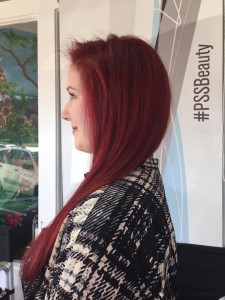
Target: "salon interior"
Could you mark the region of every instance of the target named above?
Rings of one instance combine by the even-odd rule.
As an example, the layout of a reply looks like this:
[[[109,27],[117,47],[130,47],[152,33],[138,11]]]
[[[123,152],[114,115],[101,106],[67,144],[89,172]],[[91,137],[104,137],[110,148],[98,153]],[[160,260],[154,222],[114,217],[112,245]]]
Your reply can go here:
[[[225,299],[225,219],[224,106],[224,39],[224,0],[185,0],[22,0],[0,0],[0,299],[24,300],[23,288],[20,278],[20,266],[22,255],[29,244],[55,217],[81,182],[90,165],[90,155],[74,149],[70,125],[62,121],[61,112],[68,98],[66,88],[68,62],[63,52],[68,42],[73,38],[84,40],[97,36],[103,37],[110,33],[121,35],[136,35],[148,41],[158,52],[165,66],[170,78],[173,102],[170,113],[170,121],[166,135],[154,156],[160,160],[160,170],[164,183],[168,204],[175,229],[179,267],[177,280],[178,300],[214,300]]]

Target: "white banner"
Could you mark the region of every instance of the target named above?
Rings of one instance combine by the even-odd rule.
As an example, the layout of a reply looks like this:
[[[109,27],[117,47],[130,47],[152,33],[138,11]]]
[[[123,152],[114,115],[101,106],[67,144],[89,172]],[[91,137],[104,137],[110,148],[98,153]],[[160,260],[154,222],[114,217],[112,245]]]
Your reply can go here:
[[[166,65],[171,79],[174,105],[171,114],[171,125],[164,143],[158,154],[163,162],[162,169],[164,173],[164,181],[178,241],[218,246],[222,246],[222,130],[223,126],[222,117],[223,31],[223,5],[222,1],[213,2],[209,0],[181,1],[177,7],[174,1],[167,1],[160,13],[161,19],[158,38],[156,46]],[[159,14],[157,7],[155,13]]]

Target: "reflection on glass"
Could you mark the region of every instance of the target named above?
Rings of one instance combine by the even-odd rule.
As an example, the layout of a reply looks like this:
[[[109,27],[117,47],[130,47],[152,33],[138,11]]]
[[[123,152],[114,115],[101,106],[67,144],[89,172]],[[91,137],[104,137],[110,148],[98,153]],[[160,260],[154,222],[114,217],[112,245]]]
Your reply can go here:
[[[0,28],[0,226],[9,226],[13,236],[18,238],[14,238],[14,246],[15,258],[20,258],[23,249],[31,239],[33,235],[33,218],[37,218],[38,206],[38,95],[37,72],[37,26],[36,22],[30,22]]]
[[[10,146],[6,148],[0,149],[0,181],[2,193],[4,192],[9,193],[13,193],[17,197],[22,198],[18,195],[29,196],[35,196],[36,190],[38,183],[38,168],[36,163],[33,157],[31,152],[22,148],[16,147],[11,148]],[[1,194],[1,198],[3,197]]]

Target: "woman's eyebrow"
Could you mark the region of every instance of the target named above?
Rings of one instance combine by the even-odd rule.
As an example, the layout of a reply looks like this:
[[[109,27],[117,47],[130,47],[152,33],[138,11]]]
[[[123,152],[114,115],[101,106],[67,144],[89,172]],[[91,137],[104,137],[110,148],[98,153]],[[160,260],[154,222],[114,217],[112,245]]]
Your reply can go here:
[[[77,91],[77,89],[71,86],[67,86],[66,90],[67,88],[67,92],[70,88],[71,89],[75,91]]]

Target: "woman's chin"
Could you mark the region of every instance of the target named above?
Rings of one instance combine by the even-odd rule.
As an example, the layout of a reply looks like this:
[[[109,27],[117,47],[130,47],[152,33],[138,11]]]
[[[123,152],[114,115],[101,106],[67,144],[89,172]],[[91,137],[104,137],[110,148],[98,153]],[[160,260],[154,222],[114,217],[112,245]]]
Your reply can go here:
[[[79,151],[87,153],[91,153],[91,152],[88,146],[86,145],[84,145],[75,141],[74,144],[75,148]]]

